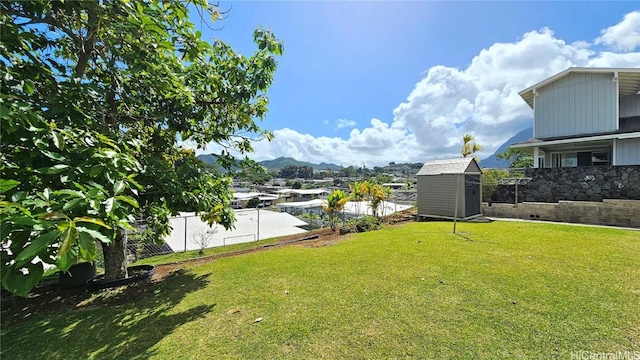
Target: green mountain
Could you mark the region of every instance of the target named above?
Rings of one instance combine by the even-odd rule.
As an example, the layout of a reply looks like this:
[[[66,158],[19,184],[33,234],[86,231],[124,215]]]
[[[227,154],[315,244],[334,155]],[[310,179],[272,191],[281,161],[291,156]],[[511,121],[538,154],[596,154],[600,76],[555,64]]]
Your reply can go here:
[[[258,162],[261,165],[268,169],[281,169],[284,167],[292,165],[295,166],[309,166],[314,169],[321,170],[331,169],[329,170],[337,171],[341,169],[342,167],[338,165],[330,163],[325,163],[315,164],[307,162],[295,160],[296,159],[290,158],[280,157],[280,158]],[[202,161],[220,170],[222,170],[216,163],[216,157],[210,154],[204,154],[196,156]]]
[[[287,166],[309,166],[314,169],[321,170],[331,169],[329,170],[338,171],[343,167],[332,163],[325,163],[315,164],[307,162],[295,160],[295,159],[287,157],[280,157],[273,160],[268,160],[257,162],[268,169],[281,169]]]
[[[205,163],[210,165],[217,166],[216,162],[216,158],[210,154],[201,154],[203,155],[199,155],[196,157]]]
[[[216,157],[210,154],[201,154],[203,155],[198,155],[197,158],[204,162],[206,164],[216,169],[220,172],[223,173],[227,173],[227,170],[218,165],[216,161],[217,159]],[[239,164],[238,166],[238,170],[240,168]]]
[[[508,162],[497,158],[496,155],[505,152],[511,144],[527,140],[533,137],[533,129],[534,128],[530,127],[518,133],[508,140],[496,150],[493,154],[486,158],[481,160],[479,164],[481,168],[508,168]]]

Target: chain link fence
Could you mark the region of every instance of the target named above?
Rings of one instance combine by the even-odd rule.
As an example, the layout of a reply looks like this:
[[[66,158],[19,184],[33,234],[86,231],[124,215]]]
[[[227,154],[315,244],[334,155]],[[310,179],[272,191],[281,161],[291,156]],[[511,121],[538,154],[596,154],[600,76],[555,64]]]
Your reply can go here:
[[[215,224],[210,227],[207,223],[202,221],[198,215],[187,215],[170,218],[169,222],[172,232],[164,238],[164,243],[156,244],[135,240],[134,236],[127,236],[126,252],[127,260],[130,263],[146,258],[158,255],[190,251],[241,243],[252,242],[260,239],[260,209],[243,209],[235,211],[236,219],[235,228],[227,231],[221,224]],[[136,228],[144,225],[137,224]]]

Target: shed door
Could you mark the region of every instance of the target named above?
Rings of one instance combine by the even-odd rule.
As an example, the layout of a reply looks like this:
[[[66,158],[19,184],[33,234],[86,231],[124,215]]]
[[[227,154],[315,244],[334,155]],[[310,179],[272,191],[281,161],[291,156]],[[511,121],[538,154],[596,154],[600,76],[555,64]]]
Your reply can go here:
[[[465,175],[465,212],[464,217],[467,217],[479,214],[481,213],[480,190],[480,177],[475,175]]]

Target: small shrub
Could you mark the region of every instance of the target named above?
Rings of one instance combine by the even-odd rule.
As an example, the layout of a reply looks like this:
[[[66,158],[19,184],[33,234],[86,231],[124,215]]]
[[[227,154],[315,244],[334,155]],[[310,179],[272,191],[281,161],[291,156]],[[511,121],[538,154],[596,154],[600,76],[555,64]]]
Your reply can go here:
[[[256,197],[254,197],[247,201],[246,206],[246,208],[256,208],[259,206],[260,202],[260,200]]]
[[[350,221],[346,225],[342,227],[340,232],[343,234],[346,233],[353,233],[366,232],[381,229],[382,222],[379,218],[370,215],[366,215],[359,219]]]
[[[483,201],[490,203],[493,201],[491,199],[495,191],[500,180],[504,179],[509,177],[509,173],[507,170],[499,169],[482,169],[483,176],[482,181],[482,197]]]

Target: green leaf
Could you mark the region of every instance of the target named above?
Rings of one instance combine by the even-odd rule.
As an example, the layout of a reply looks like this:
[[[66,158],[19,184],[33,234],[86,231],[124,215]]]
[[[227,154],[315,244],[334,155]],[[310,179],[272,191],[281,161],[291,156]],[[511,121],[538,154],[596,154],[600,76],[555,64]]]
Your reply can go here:
[[[125,220],[122,220],[118,222],[118,227],[122,228],[123,229],[132,231],[136,231],[135,227],[132,226],[129,222]]]
[[[17,192],[13,194],[11,198],[12,202],[19,202],[25,199],[27,194],[25,191],[17,191]]]
[[[63,156],[60,154],[56,153],[46,150],[41,149],[40,152],[47,157],[57,161],[67,161],[67,159]]]
[[[55,147],[62,150],[64,147],[64,138],[58,133],[54,131],[53,134],[53,142]]]
[[[132,185],[141,190],[143,189],[143,186],[133,179],[133,177],[127,177],[127,181]]]
[[[39,173],[52,174],[57,174],[62,172],[66,169],[69,168],[69,165],[63,164],[58,164],[51,167],[37,169]]]
[[[75,242],[78,236],[78,232],[74,224],[76,223],[70,222],[68,227],[62,232],[60,245],[59,254],[62,255],[66,254],[71,248]]]
[[[63,211],[67,211],[72,209],[76,207],[82,202],[85,200],[81,198],[74,198],[66,203],[63,207],[62,209]]]
[[[66,271],[77,261],[78,253],[77,247],[72,247],[67,253],[63,254],[58,253],[56,260],[56,267],[61,271]]]
[[[111,239],[96,230],[89,229],[85,227],[78,227],[77,229],[80,234],[84,234],[91,237],[92,240],[97,240],[107,244],[111,242]]]
[[[13,228],[13,225],[8,221],[4,220],[0,225],[0,241],[4,241],[11,233]]]
[[[48,201],[50,200],[50,196],[52,193],[50,189],[49,188],[45,188],[42,193],[42,195],[43,199]]]
[[[89,171],[89,176],[91,177],[95,177],[99,175],[104,171],[105,167],[101,165],[96,165],[98,166],[93,166]]]
[[[14,266],[7,268],[3,268],[2,277],[2,286],[14,294],[19,296],[26,297],[31,289],[39,282],[44,272],[42,263],[39,262],[35,264],[30,263],[23,267],[19,268]],[[27,269],[27,274],[23,273],[22,269]]]
[[[122,195],[118,196],[116,196],[116,199],[127,203],[137,208],[139,207],[139,204],[136,199],[133,198],[128,196]]]
[[[116,182],[113,187],[114,191],[114,195],[118,195],[123,192],[125,188],[125,184],[123,180],[120,180]]]
[[[105,210],[107,213],[111,213],[114,207],[115,199],[116,198],[111,197],[104,201],[105,206]]]
[[[85,198],[85,195],[80,191],[67,189],[63,189],[61,190],[55,191],[55,194],[60,195],[67,195],[71,197],[81,198]]]
[[[32,95],[34,91],[34,87],[32,82],[30,81],[26,81],[22,84],[24,90],[28,95]]]
[[[0,194],[4,193],[14,188],[20,184],[20,181],[7,179],[0,179]]]
[[[111,227],[107,225],[100,219],[92,218],[84,216],[85,217],[78,217],[74,218],[74,222],[86,222],[96,224],[103,227],[107,229],[111,229]]]
[[[15,260],[16,262],[16,266],[21,267],[25,264],[31,262],[36,255],[41,251],[53,243],[60,235],[60,231],[56,230],[51,230],[37,237],[25,248],[18,255]]]
[[[29,216],[15,216],[11,218],[11,219],[14,224],[24,226],[33,226],[38,223],[38,221]]]
[[[94,239],[88,232],[82,231],[79,226],[78,242],[80,254],[82,258],[86,260],[91,262],[95,260],[96,254],[96,245]]]

